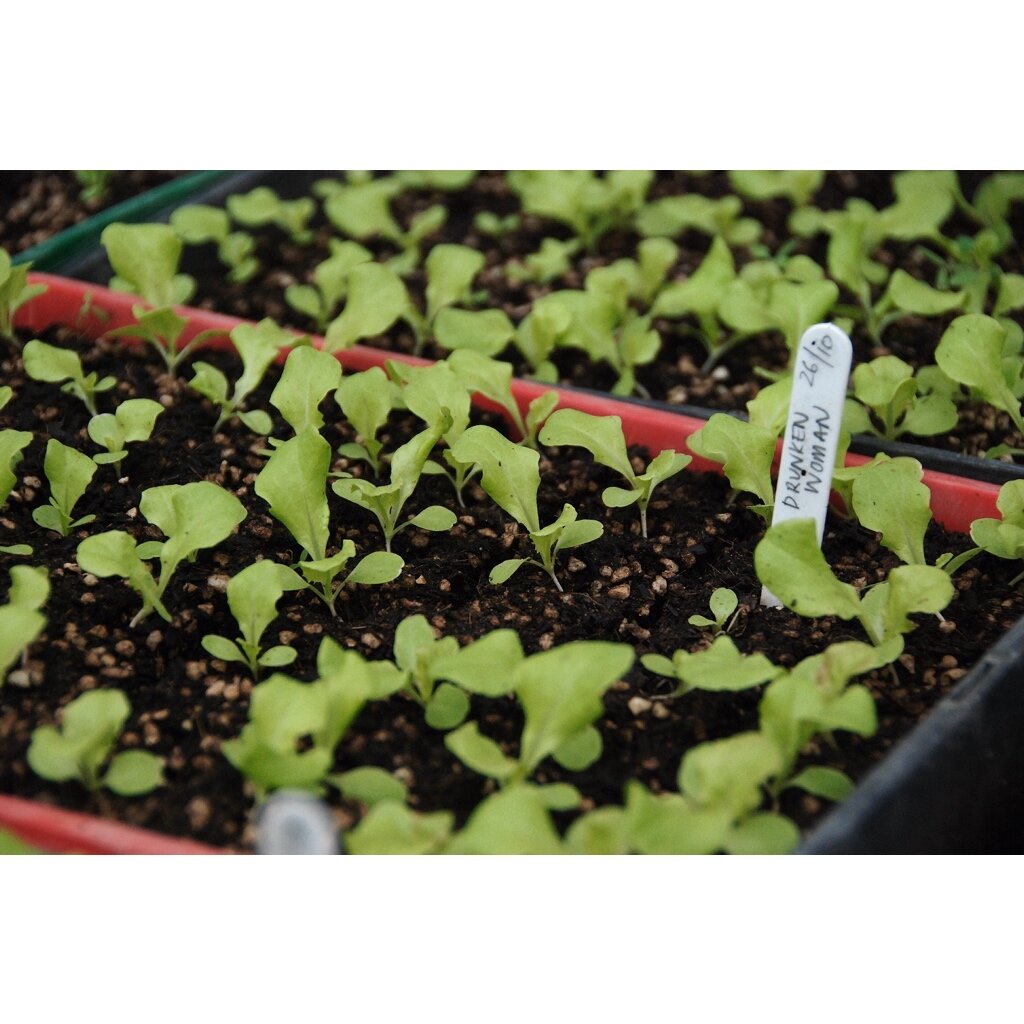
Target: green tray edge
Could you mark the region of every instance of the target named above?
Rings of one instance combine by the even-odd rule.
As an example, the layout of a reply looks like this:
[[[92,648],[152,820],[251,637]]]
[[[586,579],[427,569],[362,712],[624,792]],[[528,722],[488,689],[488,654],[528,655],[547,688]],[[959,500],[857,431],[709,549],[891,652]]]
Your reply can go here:
[[[108,224],[115,222],[136,222],[148,219],[170,206],[180,203],[196,193],[214,184],[230,172],[216,170],[191,172],[107,209],[14,256],[11,261],[15,264],[31,262],[35,271],[58,272],[64,264],[91,246],[98,246],[101,233]]]

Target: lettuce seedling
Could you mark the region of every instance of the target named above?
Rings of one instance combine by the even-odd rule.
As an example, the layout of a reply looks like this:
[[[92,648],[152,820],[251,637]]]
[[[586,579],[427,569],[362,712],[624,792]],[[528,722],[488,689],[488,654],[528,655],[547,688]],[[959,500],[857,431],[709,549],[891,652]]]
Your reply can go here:
[[[936,363],[949,378],[972,390],[977,397],[1009,415],[1018,431],[1024,433],[1024,417],[1021,413],[1021,403],[1018,390],[1010,386],[1008,379],[1018,383],[1022,377],[1022,361],[1019,355],[1003,356],[1008,332],[995,318],[979,314],[967,314],[956,319],[943,334],[935,353]]]
[[[790,610],[805,617],[833,615],[845,620],[858,619],[874,645],[879,646],[915,628],[907,615],[919,612],[939,613],[948,605],[955,592],[949,575],[941,568],[925,565],[902,565],[892,570],[886,580],[869,588],[862,598],[851,585],[841,582],[830,569],[819,546],[814,522],[810,519],[797,519],[772,525],[755,550],[755,567],[759,580]]]
[[[922,317],[937,317],[956,310],[965,310],[969,299],[964,291],[951,292],[944,289],[934,288],[923,281],[916,279],[902,269],[896,269],[890,277],[885,291],[876,304],[873,312],[877,320],[878,336],[882,335],[889,324],[907,315]]]
[[[41,284],[28,284],[27,277],[32,264],[13,265],[10,256],[0,247],[0,338],[4,339],[16,347],[20,347],[14,334],[14,316],[18,309],[33,298],[46,291],[46,286]]]
[[[336,554],[328,556],[329,528],[329,511],[326,493],[326,484],[331,458],[331,447],[316,430],[311,428],[276,447],[254,483],[255,493],[268,503],[270,514],[284,525],[303,550],[304,556],[296,567],[310,589],[326,603],[332,615],[336,615],[335,604],[341,589],[348,584],[381,584],[397,578],[404,564],[400,556],[379,552],[366,555],[343,580],[334,581],[356,554],[354,543],[347,539]]]
[[[563,589],[554,571],[555,559],[560,551],[570,549],[595,540],[603,534],[603,525],[596,520],[578,519],[577,509],[566,503],[557,519],[546,527],[540,525],[537,498],[540,482],[538,452],[514,444],[490,427],[478,425],[469,428],[454,445],[453,454],[461,462],[479,464],[482,474],[481,485],[484,491],[506,512],[526,529],[540,560],[519,558],[505,560],[491,570],[488,581],[495,584],[505,583],[523,564],[535,565],[549,575],[559,591]]]
[[[95,371],[86,375],[77,352],[50,345],[35,338],[26,344],[23,351],[24,371],[34,380],[49,383],[62,383],[62,392],[73,395],[82,401],[92,416],[97,414],[95,402],[96,395],[109,390],[115,386],[116,378],[109,376],[100,379]]]
[[[137,323],[108,331],[105,337],[134,337],[147,341],[160,355],[171,374],[176,373],[178,366],[197,348],[213,337],[222,336],[224,332],[214,329],[201,332],[184,345],[180,345],[180,340],[189,323],[168,307],[146,312],[142,306],[136,306],[132,309]]]
[[[521,223],[521,217],[517,214],[502,216],[497,215],[489,211],[481,211],[474,216],[473,223],[474,229],[481,234],[499,239],[518,230]]]
[[[405,188],[410,188],[451,192],[459,191],[468,187],[476,177],[478,172],[471,170],[402,170],[396,172],[394,176]]]
[[[477,805],[465,826],[451,838],[442,852],[455,855],[551,855],[565,852],[561,838],[551,818],[552,810],[571,810],[578,806],[582,798],[574,787],[563,784],[541,786],[518,782],[490,795]]]
[[[538,251],[527,255],[521,260],[512,260],[505,264],[505,275],[510,282],[516,285],[528,283],[547,284],[565,275],[571,269],[572,261],[582,246],[578,239],[561,240],[552,238],[544,238]]]
[[[224,742],[221,749],[228,761],[250,781],[260,801],[273,789],[288,788],[323,793],[334,758],[334,750],[371,694],[372,682],[363,662],[351,661],[345,674],[333,673],[306,684],[279,673],[253,688],[249,710],[249,719],[238,738]]]
[[[1001,487],[997,500],[997,508],[1002,518],[979,518],[971,524],[971,537],[981,549],[999,558],[1011,560],[1024,560],[1024,481],[1014,480],[1006,483]],[[1024,579],[1024,571],[1010,581],[1011,587]]]
[[[22,451],[33,441],[33,434],[29,431],[22,431],[10,429],[2,429],[0,433],[0,508],[4,505],[17,482],[17,477],[14,470],[23,458]]]
[[[34,730],[26,758],[30,767],[40,777],[57,782],[77,780],[92,791],[104,787],[121,796],[134,796],[147,793],[162,784],[162,760],[150,752],[139,750],[124,751],[111,757],[114,746],[131,713],[130,704],[122,691],[114,689],[88,691],[63,708],[61,728],[42,726]]]
[[[603,177],[586,170],[518,170],[507,173],[509,187],[519,196],[524,212],[556,220],[569,226],[587,249],[593,251],[603,235],[613,229],[629,226],[642,207],[654,176],[652,171],[622,170],[609,171]]]
[[[10,587],[7,604],[0,606],[0,686],[5,681],[8,671],[15,662],[39,636],[46,624],[46,619],[40,610],[48,598],[50,588],[46,569],[42,567],[15,566],[10,569]]]
[[[324,419],[319,407],[328,393],[338,387],[342,381],[342,366],[334,356],[306,345],[292,349],[285,362],[283,372],[269,399],[270,403],[274,406],[297,435],[309,430],[318,431],[324,424]]]
[[[227,210],[233,220],[247,227],[260,227],[273,224],[289,236],[292,241],[301,245],[307,244],[313,240],[313,233],[307,225],[317,209],[313,198],[303,197],[289,201],[281,199],[270,187],[260,186],[247,193],[229,196],[226,203]]]
[[[440,244],[432,249],[425,261],[425,269],[427,277],[426,294],[427,307],[425,315],[431,324],[442,310],[452,306],[468,305],[471,300],[473,280],[483,267],[485,260],[483,253],[462,245]]]
[[[73,172],[76,180],[80,187],[79,198],[84,204],[97,204],[103,200],[111,188],[114,172],[110,170],[77,170]]]
[[[86,538],[78,546],[76,559],[83,570],[102,578],[123,577],[143,599],[143,606],[130,622],[132,629],[154,610],[168,622],[172,618],[163,603],[163,597],[172,576],[182,561],[194,558],[199,550],[219,545],[245,518],[247,512],[235,496],[213,483],[200,481],[181,485],[168,485],[150,488],[142,492],[139,509],[145,519],[163,532],[167,538],[165,542],[149,541],[139,545],[131,535],[123,531],[109,531]],[[154,578],[145,560],[157,557],[161,560],[158,580]]]
[[[729,588],[716,588],[711,594],[709,605],[713,618],[711,619],[699,614],[691,615],[688,619],[688,624],[701,628],[711,629],[714,637],[727,633],[731,625],[735,623],[735,616],[738,606],[738,596]]]
[[[304,589],[307,584],[293,569],[268,560],[261,560],[246,567],[231,579],[227,587],[228,604],[242,635],[234,640],[213,633],[202,638],[203,648],[214,657],[227,662],[240,662],[248,666],[255,680],[259,678],[260,669],[267,667],[278,668],[291,664],[298,655],[293,648],[283,645],[273,646],[261,652],[261,640],[264,632],[277,616],[277,604],[285,592]]]
[[[402,674],[402,690],[424,707],[426,724],[438,729],[451,729],[463,722],[469,710],[469,700],[464,691],[448,682],[442,681],[443,677],[437,674],[435,664],[446,657],[456,654],[459,649],[458,641],[453,637],[435,638],[434,630],[423,615],[406,617],[396,628],[394,640],[395,663]]]
[[[256,243],[252,235],[241,231],[232,232],[228,215],[223,209],[203,204],[194,204],[181,207],[171,214],[170,224],[187,245],[216,244],[220,261],[229,268],[228,280],[234,283],[243,283],[252,279],[259,270],[259,261],[254,255]]]
[[[513,368],[511,364],[497,361],[470,350],[460,350],[450,354],[446,361],[471,393],[476,393],[493,403],[505,412],[524,444],[536,449],[538,445],[538,432],[558,404],[558,393],[552,390],[543,393],[529,403],[525,419],[511,391]]]
[[[642,475],[635,472],[628,455],[620,416],[595,416],[575,410],[563,409],[552,413],[538,438],[546,445],[569,445],[586,448],[598,463],[614,470],[625,478],[629,488],[609,487],[602,492],[602,502],[612,509],[635,504],[639,506],[642,535],[647,540],[647,511],[655,488],[662,482],[680,472],[692,461],[692,457],[670,450],[663,450],[649,464]]]
[[[369,511],[376,517],[385,540],[385,550],[390,553],[392,540],[397,533],[411,526],[433,532],[447,532],[456,523],[456,516],[450,510],[438,505],[430,506],[400,525],[399,520],[404,506],[415,490],[429,455],[443,433],[452,426],[452,416],[444,411],[441,419],[413,437],[394,452],[391,458],[390,483],[375,485],[366,480],[353,478],[336,480],[331,487],[337,495]]]
[[[355,266],[373,261],[373,254],[358,243],[331,238],[330,243],[330,256],[313,269],[313,283],[289,285],[285,291],[285,299],[292,308],[314,320],[318,331],[323,332],[336,314],[348,291],[349,274]]]
[[[413,307],[404,283],[393,269],[374,262],[357,264],[349,271],[346,281],[346,302],[341,314],[329,324],[325,333],[324,350],[331,353],[351,346],[361,339],[375,337],[389,330],[398,319],[409,314]]]
[[[97,464],[88,456],[63,444],[54,438],[50,438],[47,444],[44,460],[44,471],[52,493],[48,504],[34,508],[31,515],[38,526],[51,530],[66,538],[71,529],[86,525],[95,520],[96,515],[88,515],[73,521],[73,508],[83,496],[97,469]]]
[[[402,384],[402,399],[408,409],[430,426],[440,424],[447,415],[450,424],[441,436],[447,448],[443,454],[444,465],[428,458],[422,471],[446,476],[452,484],[460,507],[464,507],[463,490],[466,484],[477,472],[475,465],[460,462],[450,449],[469,425],[470,405],[470,392],[451,367],[443,362],[420,368],[388,361],[388,369],[392,376]]]
[[[783,671],[761,654],[742,655],[729,636],[718,635],[707,649],[693,653],[682,650],[675,651],[671,659],[662,655],[652,654],[643,656],[641,660],[644,667],[655,674],[678,680],[679,685],[673,695],[680,696],[697,689],[714,692],[743,690],[759,685],[776,677]]]
[[[880,454],[873,462],[845,471],[849,484],[848,497],[854,513],[861,525],[880,534],[881,543],[908,565],[927,565],[923,538],[932,518],[930,504],[931,492],[923,482],[923,468],[917,460],[906,457],[891,459]],[[951,575],[974,557],[979,551],[975,548],[955,556],[945,553],[936,560],[935,565]]]
[[[518,663],[512,673],[513,690],[523,709],[525,721],[517,758],[509,757],[496,742],[481,734],[476,722],[469,722],[445,737],[445,745],[472,770],[497,780],[504,787],[526,781],[549,755],[569,771],[582,771],[599,758],[602,746],[600,734],[593,724],[603,713],[605,692],[631,668],[635,653],[628,645],[597,641],[576,641],[527,657]]]
[[[948,389],[929,390],[924,378],[915,377],[913,368],[898,357],[889,354],[859,365],[853,371],[853,392],[856,402],[848,402],[844,414],[844,424],[851,432],[873,434],[893,440],[905,432],[920,436],[929,436],[949,431],[957,424],[958,412]]]
[[[535,300],[528,315],[517,326],[514,340],[515,345],[531,367],[531,375],[534,379],[547,383],[557,383],[560,374],[551,357],[557,347],[562,344],[573,319],[572,310],[564,299],[566,292],[554,292]]]
[[[713,237],[718,237],[731,246],[747,246],[757,241],[762,231],[761,225],[755,219],[742,217],[742,202],[738,196],[725,196],[719,199],[710,199],[698,194],[660,198],[648,204],[639,212],[636,221],[637,230],[645,236],[677,237],[688,230],[697,231]]]
[[[795,206],[803,206],[809,203],[824,181],[825,172],[818,170],[734,170],[728,172],[731,185],[739,193],[749,199],[756,201],[765,201],[780,197],[788,198]]]
[[[636,381],[636,368],[652,362],[660,351],[661,341],[659,333],[651,328],[652,316],[638,315],[629,305],[629,280],[613,267],[596,269],[587,275],[584,291],[563,291],[547,296],[548,301],[557,299],[569,316],[569,322],[558,341],[559,345],[575,347],[587,352],[592,361],[606,361],[619,376],[610,391],[616,395],[628,395],[636,391],[645,394]]]
[[[273,427],[269,414],[262,410],[243,412],[241,406],[250,393],[258,387],[268,368],[286,348],[296,345],[297,339],[291,334],[278,326],[268,317],[255,324],[240,324],[230,331],[230,337],[242,361],[243,371],[229,397],[227,378],[218,368],[199,360],[193,364],[195,375],[189,383],[191,387],[209,400],[220,412],[212,430],[215,435],[222,424],[232,417],[236,417],[255,434],[268,435]]]
[[[127,444],[150,440],[157,419],[164,410],[163,405],[150,399],[140,398],[126,400],[119,405],[113,414],[100,414],[91,418],[86,428],[91,441],[107,450],[92,457],[96,465],[118,464],[127,456]]]
[[[403,183],[395,176],[381,178],[358,180],[343,184],[331,181],[318,182],[313,188],[324,197],[324,211],[329,220],[346,236],[363,241],[376,237],[384,238],[402,249],[401,254],[390,261],[390,268],[403,277],[419,266],[421,246],[425,239],[443,226],[447,217],[447,211],[443,205],[432,206],[413,216],[408,231],[404,232],[390,211],[390,200],[402,191]]]
[[[769,684],[759,704],[760,730],[772,740],[782,757],[782,765],[771,791],[776,794],[786,787],[796,787],[832,800],[841,799],[852,786],[842,773],[821,768],[808,769],[794,776],[793,769],[800,754],[814,736],[843,730],[865,737],[873,735],[878,727],[874,700],[869,690],[861,684],[849,685],[853,677],[882,667],[896,659],[902,650],[902,638],[897,636],[878,647],[856,641],[846,641],[830,645],[824,652],[807,658]]]
[[[182,240],[171,226],[164,224],[131,224],[113,223],[102,231],[101,240],[115,274],[109,284],[113,290],[136,294],[153,307],[160,308],[186,304],[193,295],[196,283],[192,277],[177,273],[183,246]]]
[[[343,378],[335,392],[335,398],[346,418],[356,431],[359,441],[344,443],[337,452],[347,458],[367,461],[373,469],[375,476],[380,476],[382,442],[377,439],[377,434],[386,426],[391,410],[403,407],[398,385],[391,381],[381,367],[373,367],[365,371]]]
[[[356,855],[421,855],[445,852],[444,848],[454,827],[455,817],[451,812],[443,811],[428,813],[415,812],[396,801],[383,801],[372,806],[364,818],[346,836],[346,852]]]
[[[770,523],[774,498],[771,469],[775,453],[778,431],[772,427],[749,421],[744,421],[723,413],[714,413],[702,428],[687,439],[687,446],[698,456],[720,464],[734,492],[748,492],[760,500],[752,509]]]

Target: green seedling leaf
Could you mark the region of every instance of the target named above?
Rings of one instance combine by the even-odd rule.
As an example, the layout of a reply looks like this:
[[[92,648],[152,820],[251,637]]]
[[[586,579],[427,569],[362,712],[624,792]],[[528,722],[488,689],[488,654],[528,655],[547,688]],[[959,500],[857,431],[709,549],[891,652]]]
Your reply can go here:
[[[470,705],[468,696],[459,688],[449,683],[440,683],[426,706],[425,717],[427,724],[436,729],[445,730],[454,728],[462,723],[469,711]]]
[[[328,259],[317,265],[313,272],[313,285],[297,284],[288,286],[285,291],[285,299],[291,307],[315,320],[318,328],[321,332],[335,315],[347,292],[350,272],[358,264],[371,262],[374,258],[371,252],[355,242],[330,239],[331,253]]]
[[[733,188],[748,199],[762,201],[783,197],[788,199],[796,206],[805,206],[824,181],[825,172],[810,170],[735,170],[729,172],[729,178]]]
[[[439,244],[432,249],[425,262],[427,277],[426,295],[428,321],[433,321],[439,312],[447,307],[467,304],[473,280],[483,267],[485,260],[483,253],[465,246],[445,244]]]
[[[270,403],[275,407],[297,435],[307,430],[318,431],[325,423],[319,407],[328,392],[336,390],[342,381],[342,367],[335,357],[309,346],[303,346],[292,350],[288,356],[280,379],[270,397]]]
[[[11,583],[7,604],[0,607],[0,686],[5,679],[10,668],[21,655],[39,636],[46,624],[46,617],[39,611],[49,596],[49,584],[46,570],[42,567],[15,566],[10,570]]]
[[[18,309],[32,299],[46,291],[46,286],[41,284],[28,285],[27,278],[31,264],[21,264],[15,267],[6,251],[0,248],[0,337],[12,342],[17,347],[14,331],[14,316]]]
[[[705,808],[723,809],[735,820],[758,808],[762,800],[762,788],[783,769],[783,760],[775,744],[764,733],[747,732],[722,740],[704,743],[687,751],[681,764],[678,781],[680,791]]]
[[[36,339],[28,342],[23,349],[23,361],[25,372],[38,382],[59,383],[67,381],[62,390],[79,398],[86,406],[91,415],[96,415],[95,396],[112,388],[116,382],[114,377],[99,378],[95,372],[86,375],[78,354],[70,350],[56,347]]]
[[[154,307],[166,307],[185,304],[195,291],[195,280],[187,275],[177,273],[182,250],[182,241],[172,226],[164,224],[131,224],[115,223],[107,226],[102,232],[101,241],[116,276],[110,281],[110,287],[118,291],[134,293]]]
[[[733,489],[753,494],[768,510],[765,517],[770,519],[770,507],[774,501],[774,492],[771,477],[771,467],[776,448],[777,432],[751,422],[739,420],[726,414],[716,413],[710,417],[706,425],[687,439],[688,446],[697,455],[720,464]]]
[[[86,455],[64,445],[54,438],[48,441],[44,461],[44,472],[50,485],[51,495],[49,504],[32,510],[33,520],[39,525],[66,537],[72,528],[92,521],[96,516],[89,516],[73,521],[73,508],[83,496],[97,469],[96,463]]]
[[[222,243],[228,236],[231,229],[229,216],[225,210],[205,204],[193,204],[179,208],[171,213],[170,224],[185,244],[192,245],[200,245],[208,243]]]
[[[675,652],[671,661],[658,655],[646,655],[641,660],[645,668],[657,674],[674,677],[680,684],[674,695],[679,696],[696,689],[708,691],[741,691],[767,682],[781,674],[785,670],[774,665],[762,654],[742,655],[728,636],[718,635],[708,649],[692,653],[680,649]]]
[[[139,750],[116,755],[105,773],[103,769],[131,712],[127,697],[119,690],[93,690],[85,693],[63,708],[62,727],[43,726],[34,730],[27,757],[30,767],[40,777],[59,782],[75,780],[94,790],[104,785],[121,795],[136,795],[150,791],[162,783],[162,762],[155,755]]]
[[[109,531],[86,538],[79,544],[76,555],[77,562],[84,571],[102,578],[117,576],[124,578],[143,599],[143,606],[132,621],[133,626],[144,619],[154,609],[168,622],[172,618],[162,602],[162,592],[143,558],[156,556],[160,552],[145,550],[137,544],[131,535],[122,531]]]
[[[509,629],[499,629],[487,633],[473,643],[456,651],[438,654],[432,664],[432,671],[435,678],[451,680],[471,692],[490,697],[503,696],[512,690],[514,683],[514,670],[525,658],[517,632]]]
[[[105,448],[106,452],[93,456],[93,461],[99,465],[120,463],[127,455],[126,445],[149,440],[157,419],[165,409],[153,400],[142,398],[126,400],[119,405],[113,414],[102,414],[92,417],[87,426],[89,437],[96,445]]]
[[[971,537],[980,548],[997,557],[1009,560],[1024,559],[1024,481],[1014,480],[1002,485],[997,500],[997,507],[1002,519],[981,518],[974,521],[971,526]],[[1010,585],[1017,583],[1023,576],[1017,576]]]
[[[813,795],[835,802],[840,802],[846,799],[854,789],[853,781],[844,773],[836,769],[820,766],[812,766],[801,771],[788,782],[786,788],[798,788]]]
[[[967,314],[956,319],[944,333],[935,352],[936,362],[943,372],[954,381],[975,390],[981,399],[1010,415],[1018,430],[1024,432],[1024,418],[1021,414],[1020,402],[1008,386],[1002,368],[1003,349],[1007,331],[996,319],[980,314]]]
[[[629,492],[619,488],[607,488],[602,495],[604,503],[610,507],[622,507],[636,502],[640,508],[642,535],[647,538],[647,510],[656,485],[679,472],[692,461],[690,457],[668,450],[663,451],[648,465],[646,473],[637,475],[628,456],[620,418],[616,416],[598,417],[574,410],[563,409],[552,413],[539,436],[542,443],[550,445],[572,445],[582,447],[591,452],[596,461],[620,473],[629,485]]]
[[[468,349],[489,357],[495,356],[507,347],[515,335],[515,329],[508,317],[502,310],[494,309],[473,312],[461,309],[445,308],[439,314],[434,324],[435,337],[439,345],[450,351]]]
[[[400,191],[402,185],[396,178],[379,178],[367,181],[332,187],[324,202],[324,211],[329,220],[344,234],[352,238],[364,240],[379,236],[396,242],[401,239],[402,230],[391,214],[389,205],[392,197]]]
[[[624,676],[633,663],[634,654],[630,646],[600,641],[577,641],[530,656],[521,663],[516,671],[515,693],[523,707],[526,719],[521,741],[519,764],[514,778],[521,780],[528,778],[546,757],[552,755],[593,723],[603,712],[603,695],[613,683]]]
[[[948,573],[939,567],[924,565],[902,565],[893,570],[886,581],[874,587],[863,597],[860,621],[876,646],[910,631],[915,627],[907,616],[912,613],[939,613],[950,603],[956,591]]]
[[[517,785],[505,789],[486,798],[475,810],[464,828],[452,838],[445,852],[455,854],[549,855],[563,852],[561,840],[551,820],[546,796],[540,787]]]
[[[363,766],[330,777],[329,781],[337,788],[346,799],[358,801],[370,808],[388,802],[404,805],[407,797],[406,787],[397,777],[376,766]]]
[[[17,481],[14,469],[23,457],[21,453],[31,443],[33,436],[30,431],[21,431],[3,428],[0,432],[0,507],[6,502]]]
[[[299,575],[292,569],[269,560],[261,560],[246,567],[233,577],[227,587],[228,604],[242,634],[235,642],[217,635],[205,636],[202,641],[203,647],[215,657],[228,661],[237,661],[247,664],[254,677],[258,679],[260,666],[280,667],[293,661],[296,653],[289,648],[272,648],[278,652],[269,658],[261,654],[261,639],[266,629],[277,616],[277,604],[285,592],[303,589],[306,585]]]
[[[627,783],[623,825],[624,839],[627,851],[649,855],[712,854],[723,850],[729,831],[729,815],[721,809],[708,809],[700,807],[692,800],[675,793],[653,795],[639,782],[632,780]]]
[[[318,560],[326,557],[329,515],[326,491],[326,482],[331,460],[331,447],[318,432],[310,429],[285,442],[275,449],[254,483],[255,493],[268,503],[270,514],[285,526],[310,559]]]
[[[761,234],[761,225],[753,219],[741,217],[742,203],[738,196],[726,196],[719,199],[712,199],[696,194],[658,199],[646,205],[639,213],[636,224],[638,231],[645,236],[677,237],[687,230],[698,231],[713,237],[719,236],[731,246],[745,246],[756,242]]]
[[[925,565],[924,536],[932,517],[930,506],[931,493],[923,483],[923,468],[917,460],[905,457],[893,459],[865,466],[854,479],[852,490],[853,511],[861,525],[880,534],[882,544],[897,555],[905,564]]]
[[[770,526],[755,550],[755,567],[759,580],[789,609],[801,615],[811,617],[834,615],[844,619],[856,618],[860,613],[860,601],[854,588],[836,578],[826,561],[818,543],[814,521],[810,519],[795,519]]]
[[[339,496],[368,510],[378,519],[385,539],[386,550],[390,551],[391,541],[399,531],[413,524],[411,520],[398,524],[405,503],[412,496],[431,451],[443,433],[452,426],[451,416],[445,413],[441,420],[415,436],[396,450],[391,459],[391,483],[378,486],[361,479],[343,479],[335,481],[332,488]],[[431,512],[424,522],[440,523],[443,518]]]
[[[759,813],[750,816],[731,829],[725,841],[725,852],[735,855],[783,855],[792,852],[801,840],[799,830],[793,822],[781,815],[773,813]]]
[[[232,219],[246,226],[255,227],[272,224],[284,231],[295,243],[304,244],[312,241],[313,235],[307,226],[316,209],[314,200],[308,196],[289,201],[283,200],[271,189],[265,186],[259,186],[248,193],[229,196],[227,200],[227,209]]]
[[[373,806],[357,827],[348,834],[346,841],[347,852],[359,855],[404,855],[441,853],[454,827],[454,815],[448,812],[419,814],[394,801],[384,801]]]
[[[560,591],[561,585],[554,573],[554,562],[558,551],[590,542],[602,534],[603,526],[595,520],[577,520],[577,511],[570,505],[566,504],[557,520],[546,527],[540,527],[536,498],[540,482],[538,453],[513,444],[492,428],[481,425],[470,427],[452,447],[453,456],[461,462],[481,466],[481,487],[501,508],[527,529],[540,561],[528,560],[547,572]],[[491,582],[504,582],[520,567],[522,561],[508,560],[491,571]]]
[[[859,432],[869,432],[893,439],[906,432],[924,436],[943,432],[955,426],[958,416],[956,407],[948,393],[926,392],[927,382],[920,377],[913,378],[913,367],[894,356],[883,356],[857,367],[853,375],[854,393],[857,401],[870,409],[876,419],[865,416],[852,422]]]
[[[353,457],[368,459],[377,475],[380,471],[380,452],[383,444],[377,440],[377,435],[386,424],[391,410],[401,406],[401,399],[395,386],[380,367],[374,367],[363,372],[343,378],[335,393],[336,401],[362,441],[362,454],[357,454]]]
[[[711,628],[715,636],[725,631],[727,622],[736,610],[738,606],[738,599],[735,593],[727,588],[716,588],[712,594],[709,603],[713,618],[709,619],[701,615],[692,615],[687,620],[690,625],[705,628]]]
[[[378,263],[364,263],[353,267],[348,277],[347,301],[344,310],[326,329],[324,351],[332,352],[349,347],[362,338],[372,338],[384,333],[411,307],[411,301],[403,283],[395,271]]]
[[[105,336],[109,338],[122,337],[140,338],[151,344],[164,360],[170,373],[176,372],[178,366],[197,348],[212,338],[222,336],[224,332],[216,329],[200,332],[184,345],[179,344],[189,322],[179,316],[170,308],[161,308],[147,312],[143,306],[137,305],[132,310],[137,322],[108,331]]]
[[[599,731],[591,725],[575,734],[559,746],[552,754],[553,758],[563,767],[571,771],[583,771],[597,761],[601,756],[603,744]]]
[[[547,284],[563,276],[571,269],[572,259],[579,251],[581,246],[578,238],[565,241],[546,237],[542,242],[539,250],[526,256],[521,260],[511,260],[505,266],[505,273],[510,282],[519,285],[529,282]],[[491,235],[499,232],[490,231]]]

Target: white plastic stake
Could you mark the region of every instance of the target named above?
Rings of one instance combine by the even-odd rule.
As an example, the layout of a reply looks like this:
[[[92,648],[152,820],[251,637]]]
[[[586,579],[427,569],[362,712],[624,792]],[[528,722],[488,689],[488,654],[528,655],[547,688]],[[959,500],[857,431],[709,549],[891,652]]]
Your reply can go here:
[[[338,854],[339,850],[336,824],[330,811],[324,802],[305,792],[282,790],[271,795],[261,807],[257,820],[257,837],[256,846],[258,854],[279,855],[283,854],[306,855]]]
[[[811,518],[815,519],[819,546],[823,536],[834,465],[837,454],[842,416],[852,361],[852,347],[849,337],[832,323],[822,323],[810,327],[801,338],[794,364],[793,386],[776,489],[772,525],[792,519]],[[782,607],[781,602],[766,588],[762,588],[761,605],[769,607]]]

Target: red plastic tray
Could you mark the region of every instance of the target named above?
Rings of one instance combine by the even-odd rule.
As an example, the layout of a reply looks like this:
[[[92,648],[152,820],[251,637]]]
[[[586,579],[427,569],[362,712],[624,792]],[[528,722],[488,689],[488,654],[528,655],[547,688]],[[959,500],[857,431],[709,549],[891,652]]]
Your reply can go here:
[[[47,850],[65,852],[155,854],[223,852],[200,844],[11,797],[0,796],[0,826]],[[30,281],[47,285],[47,291],[17,311],[17,326],[39,331],[55,323],[76,328],[91,339],[135,321],[132,309],[138,299],[94,285],[43,274],[31,274]],[[657,451],[665,448],[686,449],[686,439],[707,421],[657,409],[648,409],[601,396],[560,389],[560,405],[597,415],[620,415],[627,442]],[[949,530],[965,533],[975,518],[995,516],[999,486],[926,470],[923,479],[931,491],[933,517]],[[223,339],[211,339],[211,347],[230,348],[228,333],[243,320],[206,311],[183,307],[179,312],[190,321],[182,339],[186,341],[205,329],[223,331]],[[430,361],[357,345],[336,355],[345,368],[355,371],[383,365],[389,358],[423,366]],[[523,411],[532,399],[550,387],[527,381],[513,381],[513,392]],[[695,456],[690,468],[720,472],[720,467]],[[847,465],[859,465],[869,460],[864,456],[848,455]],[[107,316],[94,315],[97,308]]]

